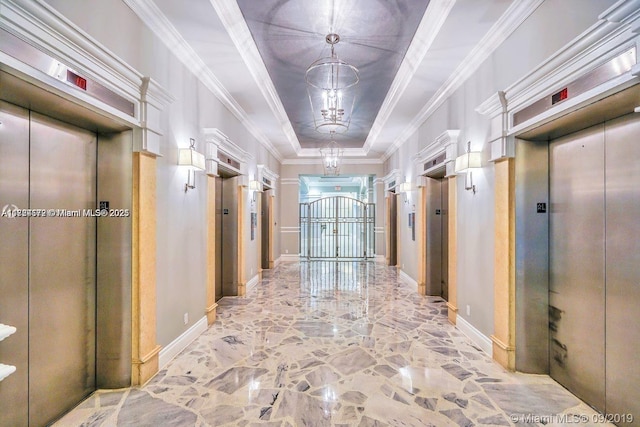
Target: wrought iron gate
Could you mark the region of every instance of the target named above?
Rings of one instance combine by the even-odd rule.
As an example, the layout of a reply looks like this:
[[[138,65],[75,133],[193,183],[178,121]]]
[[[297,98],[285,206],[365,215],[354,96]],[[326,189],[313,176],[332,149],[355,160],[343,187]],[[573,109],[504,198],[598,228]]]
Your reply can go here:
[[[326,259],[330,258],[351,259],[366,259],[374,256],[374,246],[375,204],[367,203],[351,198],[340,196],[335,197],[323,198],[313,202],[300,204],[300,255],[309,259]]]

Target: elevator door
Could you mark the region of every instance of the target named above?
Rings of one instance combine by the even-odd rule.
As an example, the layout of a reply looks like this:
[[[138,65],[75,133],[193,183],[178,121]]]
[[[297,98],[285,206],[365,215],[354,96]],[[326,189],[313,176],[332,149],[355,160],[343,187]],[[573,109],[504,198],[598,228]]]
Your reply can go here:
[[[604,406],[604,260],[604,139],[603,126],[599,125],[555,140],[550,145],[550,265],[551,269],[549,292],[550,318],[550,375],[584,400],[602,410]]]
[[[386,256],[388,266],[395,266],[397,263],[397,204],[396,195],[393,193],[388,193],[386,200],[386,228],[387,232],[386,243],[387,254]]]
[[[427,295],[434,296],[440,296],[448,301],[448,224],[446,215],[448,204],[448,181],[444,178],[431,178],[427,177],[426,195],[426,275],[426,289]]]
[[[640,363],[636,360],[640,350],[640,282],[640,177],[640,146],[638,136],[640,132],[640,116],[631,114],[606,123],[605,143],[606,147],[605,173],[606,191],[605,199],[606,209],[606,244],[605,249],[606,271],[605,345],[606,357],[606,411],[610,414],[635,414],[634,425],[640,426]]]
[[[9,425],[45,425],[70,409],[95,389],[96,219],[73,213],[96,208],[96,134],[63,123],[35,113],[1,104],[3,116],[9,109],[17,113],[0,132],[0,140],[3,150],[19,141],[23,146],[18,155],[12,157],[12,171],[29,171],[17,181],[4,167],[0,170],[0,181],[14,182],[23,194],[2,191],[0,199],[23,209],[56,209],[56,217],[2,218],[2,241],[4,246],[11,246],[19,262],[3,256],[0,260],[0,292],[4,297],[15,291],[16,297],[10,299],[11,304],[2,304],[1,322],[18,319],[19,329],[16,333],[17,355],[27,359],[16,361],[16,380],[0,383],[0,392],[4,402],[12,401],[11,395],[28,396],[28,404],[4,405],[2,419],[11,420]],[[13,351],[4,351],[4,341],[0,346],[0,357],[12,359]],[[9,281],[8,274],[20,279],[16,284]],[[13,134],[28,128],[26,136]]]
[[[269,269],[273,267],[273,263],[271,259],[271,253],[272,241],[271,243],[272,233],[271,228],[273,223],[272,216],[273,206],[272,208],[273,190],[268,189],[262,193],[261,198],[261,265],[262,269]]]
[[[550,226],[550,373],[555,379],[584,400],[601,411],[612,414],[635,414],[635,425],[639,425],[640,403],[640,366],[633,362],[640,351],[640,333],[636,326],[640,321],[640,311],[636,309],[640,303],[640,227],[637,222],[640,215],[640,150],[636,138],[640,131],[640,118],[631,114],[552,141],[550,145],[550,197],[551,203]]]

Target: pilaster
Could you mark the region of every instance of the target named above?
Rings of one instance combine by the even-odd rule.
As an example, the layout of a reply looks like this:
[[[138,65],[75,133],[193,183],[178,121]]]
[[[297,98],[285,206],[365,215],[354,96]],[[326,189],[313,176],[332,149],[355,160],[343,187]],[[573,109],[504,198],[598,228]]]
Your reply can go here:
[[[495,222],[494,226],[495,238],[494,289],[494,333],[491,337],[493,344],[493,356],[496,361],[509,370],[515,370],[515,161],[512,157],[495,162]]]
[[[448,234],[448,300],[447,305],[449,322],[455,325],[458,310],[457,305],[457,188],[456,175],[451,175],[448,179]]]
[[[132,381],[132,385],[141,385],[147,382],[158,370],[159,365],[158,356],[161,348],[156,341],[156,157],[150,153],[134,152],[133,157],[132,251]]]

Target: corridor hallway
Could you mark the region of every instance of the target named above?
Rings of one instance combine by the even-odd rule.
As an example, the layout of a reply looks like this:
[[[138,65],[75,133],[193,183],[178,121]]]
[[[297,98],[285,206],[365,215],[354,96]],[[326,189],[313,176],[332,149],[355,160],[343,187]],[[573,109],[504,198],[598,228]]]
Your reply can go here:
[[[282,426],[389,426],[555,425],[571,424],[600,425],[595,412],[547,376],[508,373],[447,321],[445,301],[437,297],[424,297],[399,279],[395,269],[379,263],[312,262],[308,263],[283,263],[274,269],[264,271],[263,279],[244,298],[228,297],[221,299],[216,323],[189,346],[143,387],[117,391],[98,391],[58,422],[55,426]]]

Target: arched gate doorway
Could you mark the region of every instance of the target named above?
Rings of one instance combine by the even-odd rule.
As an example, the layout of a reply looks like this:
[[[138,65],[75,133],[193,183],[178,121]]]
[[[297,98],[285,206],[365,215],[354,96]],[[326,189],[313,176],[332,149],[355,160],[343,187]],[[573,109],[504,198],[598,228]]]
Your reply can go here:
[[[300,203],[300,251],[301,257],[309,259],[362,259],[373,258],[375,253],[374,227],[375,223],[375,204],[363,202],[352,198],[341,196],[320,199],[309,203]]]

